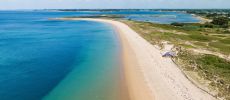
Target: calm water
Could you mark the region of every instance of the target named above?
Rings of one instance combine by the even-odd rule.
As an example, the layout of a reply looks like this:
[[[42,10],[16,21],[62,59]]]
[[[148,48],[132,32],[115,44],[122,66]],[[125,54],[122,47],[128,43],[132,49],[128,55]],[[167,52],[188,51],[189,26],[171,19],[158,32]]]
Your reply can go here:
[[[185,13],[181,12],[169,12],[153,11],[118,11],[114,12],[116,11],[104,12],[99,12],[96,11],[92,12],[81,12],[84,13],[90,13],[90,15],[94,14],[98,15],[97,14],[101,15],[99,14],[115,14],[124,15],[125,17],[125,19],[129,19],[137,21],[142,21],[158,23],[165,24],[169,24],[174,22],[187,23],[196,23],[200,21],[200,20],[196,18],[190,14]]]
[[[193,21],[194,18],[187,14],[177,13],[173,12],[171,16],[169,12],[165,13],[155,12],[81,12],[66,12],[26,11],[0,11],[0,100],[74,100],[121,100],[121,84],[122,76],[119,58],[120,46],[119,41],[112,27],[106,24],[86,21],[61,21],[47,20],[48,18],[70,16],[79,16],[101,14],[125,14],[127,18],[131,18],[135,20],[146,20],[148,16],[152,16],[150,20],[156,20],[162,23],[169,23],[172,16],[180,16],[181,20],[189,21]],[[162,20],[158,16],[164,16]]]
[[[58,13],[10,12],[0,12],[0,100],[39,100],[43,99],[48,100],[73,100],[73,98],[80,100],[113,100],[119,97],[118,91],[119,83],[119,62],[118,58],[119,50],[119,42],[112,28],[108,25],[96,22],[80,21],[52,21],[45,19],[54,16],[64,16],[70,13],[58,14]]]

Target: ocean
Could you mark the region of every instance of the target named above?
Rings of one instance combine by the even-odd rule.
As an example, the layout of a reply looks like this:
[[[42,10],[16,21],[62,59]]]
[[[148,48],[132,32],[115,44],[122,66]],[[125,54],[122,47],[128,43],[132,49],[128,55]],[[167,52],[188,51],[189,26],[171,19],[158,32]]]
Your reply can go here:
[[[135,20],[141,20],[148,15],[155,16],[152,20],[156,19],[155,17],[164,16],[162,20],[159,19],[155,22],[170,23],[173,16],[179,16],[186,20],[195,22],[197,20],[186,13],[183,18],[180,12],[173,15],[162,13],[164,15],[159,15],[159,12],[154,12],[158,15],[152,15],[153,12],[98,12],[73,12],[39,11],[0,11],[0,100],[121,100],[122,96],[121,91],[123,77],[121,61],[120,60],[121,45],[115,30],[110,25],[103,23],[87,21],[71,21],[49,20],[47,18],[52,18],[70,16],[76,16],[95,15],[104,13],[111,14],[126,14],[128,18],[132,18]],[[167,15],[170,20],[167,22]]]

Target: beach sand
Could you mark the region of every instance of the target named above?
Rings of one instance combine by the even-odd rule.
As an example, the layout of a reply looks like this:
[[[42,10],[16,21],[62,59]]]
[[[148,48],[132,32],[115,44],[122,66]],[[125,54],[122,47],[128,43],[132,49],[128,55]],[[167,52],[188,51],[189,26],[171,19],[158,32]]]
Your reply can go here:
[[[161,51],[141,37],[141,36],[130,28],[130,27],[123,23],[116,21],[104,19],[79,18],[60,18],[60,20],[84,20],[101,22],[110,24],[117,30],[121,40],[122,45],[123,57],[123,62],[126,79],[130,97],[131,100],[216,100],[215,98],[200,89],[187,79],[178,67],[174,63],[170,58],[162,58]]]
[[[193,16],[200,20],[200,23],[203,24],[212,22],[212,20],[210,19],[208,19],[198,15],[192,14],[192,16]]]

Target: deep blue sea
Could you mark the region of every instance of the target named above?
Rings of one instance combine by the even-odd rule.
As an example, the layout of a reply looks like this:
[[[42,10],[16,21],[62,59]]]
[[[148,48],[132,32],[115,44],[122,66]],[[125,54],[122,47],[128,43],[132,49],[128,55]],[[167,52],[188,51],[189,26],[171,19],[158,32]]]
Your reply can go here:
[[[109,25],[102,23],[86,21],[68,21],[48,20],[48,18],[52,18],[68,16],[82,16],[87,15],[102,14],[102,12],[62,12],[38,11],[0,11],[0,100],[119,100],[120,83],[122,75],[120,65],[119,55],[120,53],[120,45],[119,40],[113,28]],[[197,20],[190,15],[181,13],[169,12],[165,13],[155,12],[103,12],[109,14],[123,14],[127,15],[127,18],[131,18],[135,20],[141,20],[147,16],[154,16],[147,20],[152,20],[153,22],[168,23],[173,19],[177,19],[180,22],[195,22]]]

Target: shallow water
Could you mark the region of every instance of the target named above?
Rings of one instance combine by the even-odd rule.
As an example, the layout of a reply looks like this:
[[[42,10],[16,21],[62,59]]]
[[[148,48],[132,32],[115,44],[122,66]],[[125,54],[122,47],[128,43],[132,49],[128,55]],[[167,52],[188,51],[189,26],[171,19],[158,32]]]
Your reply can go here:
[[[40,100],[45,97],[45,100],[63,100],[75,98],[79,100],[115,100],[108,97],[119,97],[118,93],[120,77],[120,65],[118,57],[119,51],[119,42],[116,35],[110,26],[102,23],[83,21],[51,21],[46,19],[47,17],[58,16],[56,13],[48,15],[43,13],[25,12],[19,12],[15,13],[11,12],[1,12],[0,29],[0,100]],[[65,14],[61,15],[65,17]]]
[[[61,81],[53,91],[46,96],[44,100],[99,100],[122,100],[120,94],[119,95],[121,77],[122,74],[120,70],[119,56],[119,52],[118,43],[114,37],[117,37],[115,36],[110,36],[114,33],[111,31],[107,30],[107,32],[104,30],[105,33],[93,33],[99,35],[99,36],[88,37],[90,38],[94,38],[91,44],[86,44],[87,46],[82,53],[84,57],[84,61],[80,63],[75,63],[72,65],[74,68],[68,75],[65,79]]]

